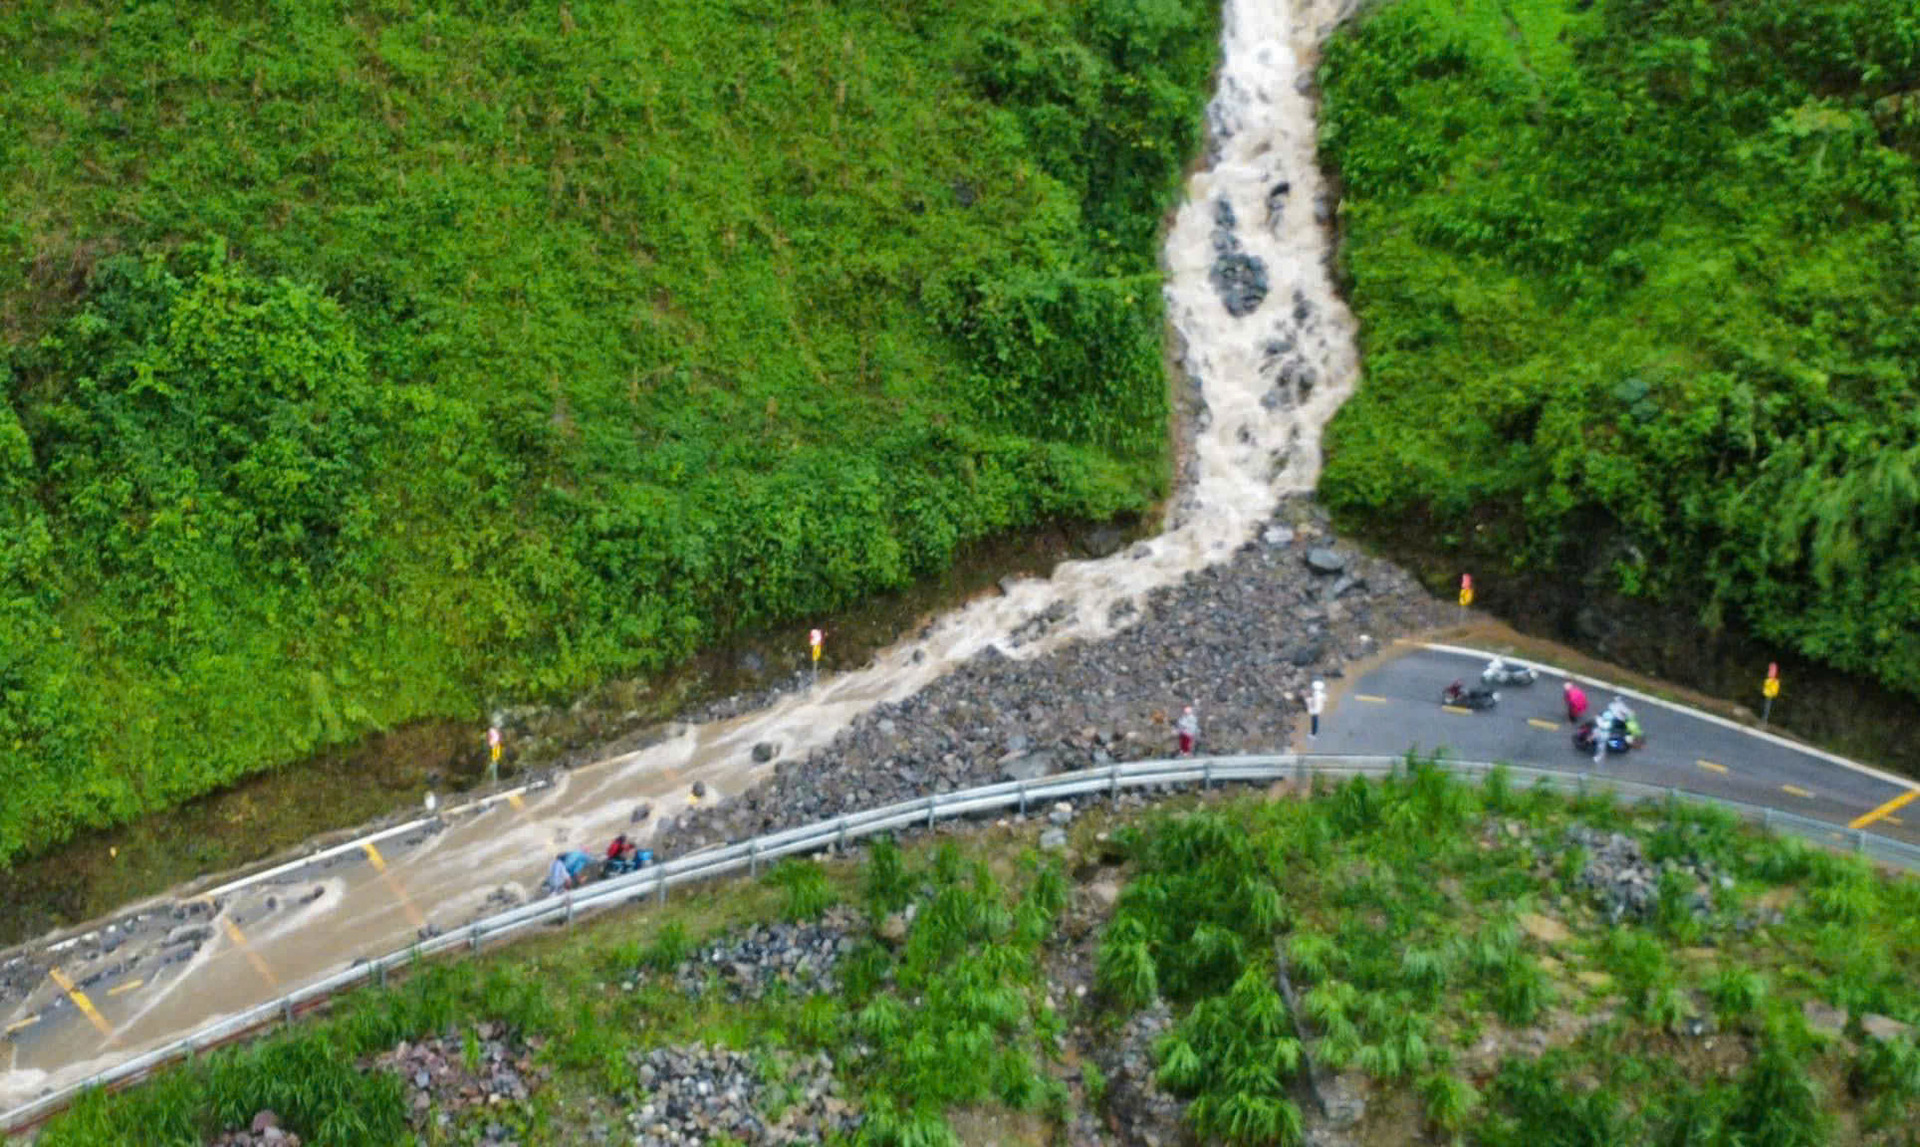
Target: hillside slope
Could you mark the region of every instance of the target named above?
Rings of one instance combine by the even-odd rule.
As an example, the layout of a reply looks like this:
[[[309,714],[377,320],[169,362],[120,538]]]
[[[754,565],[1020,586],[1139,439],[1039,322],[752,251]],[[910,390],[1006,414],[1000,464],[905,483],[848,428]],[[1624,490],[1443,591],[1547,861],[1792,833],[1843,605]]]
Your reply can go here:
[[[762,0],[391,5],[349,1],[288,7],[22,3],[0,13],[0,779],[0,862],[364,733],[428,715],[471,717],[492,697],[574,691],[610,673],[654,669],[735,628],[832,608],[942,566],[963,541],[1056,516],[1102,517],[1141,509],[1165,490],[1165,388],[1155,244],[1161,216],[1196,139],[1218,13],[1203,0],[772,4]]]
[[[1367,381],[1331,426],[1323,495],[1336,512],[1408,553],[1448,555],[1451,567],[1508,572],[1522,597],[1546,585],[1575,606],[1618,595],[1664,603],[1710,630],[1738,628],[1773,648],[1920,694],[1920,209],[1920,16],[1908,0],[1406,0],[1379,7],[1335,39],[1326,57],[1322,153],[1344,183],[1342,273],[1362,325]]]

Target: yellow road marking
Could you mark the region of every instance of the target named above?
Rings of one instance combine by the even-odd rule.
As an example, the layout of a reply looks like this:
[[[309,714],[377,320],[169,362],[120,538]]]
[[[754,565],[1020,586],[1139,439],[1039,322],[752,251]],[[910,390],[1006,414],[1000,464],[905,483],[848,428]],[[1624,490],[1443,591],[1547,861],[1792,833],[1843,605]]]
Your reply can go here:
[[[1528,724],[1536,728],[1551,731],[1556,731],[1559,727],[1557,723],[1536,718],[1528,718]]]
[[[1784,792],[1798,797],[1812,799],[1815,795],[1814,793],[1801,787],[1789,784],[1783,784],[1781,787]]]
[[[1381,696],[1355,693],[1355,698],[1359,701],[1376,704],[1386,704],[1390,703],[1388,699]]]
[[[1891,813],[1920,798],[1920,787],[1905,791],[1850,822],[1848,827],[1858,829],[1884,818],[1889,818]]]
[[[518,792],[508,794],[507,799],[508,803],[517,811],[524,810],[524,802],[522,797]]]
[[[277,986],[277,981],[265,962],[252,947],[244,935],[232,920],[223,917],[221,922],[228,935],[246,956],[255,970],[270,987]]]
[[[38,1014],[13,1023],[0,1033],[9,1036],[26,1029],[40,1022],[41,1018]]]
[[[363,847],[374,867],[382,876],[385,883],[405,910],[416,929],[425,927],[426,920],[388,869],[385,860],[371,842],[365,842]]]
[[[57,968],[50,968],[48,972],[49,978],[64,992],[103,1035],[112,1035],[113,1029],[100,1014],[84,992],[78,989],[73,982]]]
[[[1701,759],[1696,759],[1696,765],[1703,769],[1724,775],[1730,773],[1728,767],[1709,760]]]
[[[115,997],[135,990],[144,985],[144,979],[136,979],[117,985],[107,992],[108,997]]]
[[[1449,705],[1441,705],[1443,711],[1450,713],[1461,715],[1470,715],[1474,711],[1467,708]]]

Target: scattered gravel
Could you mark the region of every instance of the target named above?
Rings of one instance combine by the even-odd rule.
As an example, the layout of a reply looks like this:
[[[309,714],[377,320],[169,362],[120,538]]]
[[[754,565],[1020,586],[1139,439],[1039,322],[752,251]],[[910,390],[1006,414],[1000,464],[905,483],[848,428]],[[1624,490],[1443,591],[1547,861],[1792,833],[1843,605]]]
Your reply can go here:
[[[255,1115],[247,1129],[227,1131],[209,1142],[211,1147],[252,1147],[270,1145],[277,1147],[300,1147],[302,1140],[298,1135],[285,1131],[280,1127],[278,1115],[271,1110],[262,1110]]]
[[[763,1144],[819,1143],[835,1133],[851,1136],[861,1124],[858,1114],[842,1097],[831,1057],[824,1051],[763,1073],[751,1056],[726,1049],[696,1046],[629,1053],[640,1087],[647,1095],[626,1117],[636,1147],[670,1147],[708,1143],[723,1134],[750,1147]]]
[[[371,1060],[370,1067],[399,1074],[405,1085],[411,1123],[423,1132],[431,1125],[443,1129],[464,1122],[463,1118],[470,1110],[524,1106],[532,1093],[548,1077],[549,1069],[532,1061],[542,1042],[536,1037],[522,1043],[509,1038],[503,1024],[484,1023],[475,1028],[477,1054],[470,1064],[464,1037],[454,1034],[415,1043],[405,1042]],[[513,1143],[504,1124],[484,1123],[479,1129],[481,1143]]]
[[[705,993],[714,979],[731,1000],[760,1000],[777,984],[800,996],[834,989],[833,973],[840,958],[857,948],[864,923],[856,912],[843,906],[833,906],[818,921],[759,923],[707,946],[675,970],[673,983],[681,992],[697,998]]]
[[[1612,923],[1628,917],[1639,921],[1652,915],[1658,905],[1660,881],[1665,873],[1678,871],[1689,880],[1688,910],[1695,916],[1707,916],[1713,909],[1713,890],[1720,877],[1711,866],[1696,859],[1680,860],[1670,859],[1654,864],[1646,858],[1641,841],[1635,836],[1618,832],[1606,833],[1578,824],[1570,826],[1565,835],[1565,846],[1585,848],[1588,859],[1578,878],[1579,885],[1590,892],[1595,902]]]
[[[1172,755],[1171,718],[1192,703],[1202,724],[1198,751],[1212,754],[1268,750],[1288,744],[1302,692],[1314,677],[1340,677],[1347,662],[1373,654],[1387,640],[1444,622],[1448,612],[1401,569],[1337,546],[1319,509],[1307,501],[1290,501],[1274,524],[1228,559],[1147,596],[1132,626],[1105,639],[1074,642],[1043,656],[1018,661],[990,648],[904,702],[876,706],[819,750],[778,760],[769,779],[745,794],[693,809],[662,827],[654,848],[663,858],[876,806],[1013,778],[1032,779],[1059,771]],[[1060,605],[1031,619],[1008,643],[1018,648],[1068,615]],[[1304,555],[1320,548],[1338,555],[1340,576],[1314,572]]]

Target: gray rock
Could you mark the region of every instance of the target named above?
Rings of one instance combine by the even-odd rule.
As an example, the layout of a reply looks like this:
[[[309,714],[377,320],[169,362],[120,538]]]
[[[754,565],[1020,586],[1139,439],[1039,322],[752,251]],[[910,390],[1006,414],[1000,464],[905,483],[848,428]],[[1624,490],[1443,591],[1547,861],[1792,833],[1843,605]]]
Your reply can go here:
[[[1263,543],[1270,547],[1279,547],[1288,545],[1293,541],[1295,534],[1291,528],[1279,525],[1271,525],[1266,528],[1262,536]]]
[[[1117,526],[1110,524],[1104,524],[1094,528],[1086,533],[1081,542],[1082,548],[1092,557],[1097,559],[1109,557],[1121,549],[1125,541],[1124,532]]]
[[[1346,555],[1327,547],[1316,547],[1307,551],[1304,560],[1307,568],[1316,574],[1331,576],[1342,572],[1348,566],[1348,559]]]
[[[1022,755],[1010,760],[1003,760],[1000,771],[1000,779],[1006,781],[1033,781],[1051,774],[1055,769],[1055,759],[1049,751],[1039,751]]]
[[[1907,1037],[1912,1030],[1910,1025],[1883,1015],[1869,1013],[1861,1016],[1861,1026],[1866,1036],[1871,1039],[1886,1042],[1890,1042]]]
[[[1039,842],[1040,849],[1047,851],[1062,852],[1068,848],[1068,836],[1063,827],[1051,827],[1042,833]]]
[[[779,744],[769,741],[765,741],[755,744],[751,752],[751,758],[756,763],[764,763],[774,760],[779,754],[781,748]]]

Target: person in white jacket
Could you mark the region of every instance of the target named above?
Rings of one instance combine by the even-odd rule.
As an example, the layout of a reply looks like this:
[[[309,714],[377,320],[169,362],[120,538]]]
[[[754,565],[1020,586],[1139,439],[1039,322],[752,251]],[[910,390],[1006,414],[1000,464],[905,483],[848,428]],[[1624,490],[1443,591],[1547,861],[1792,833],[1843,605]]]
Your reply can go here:
[[[1185,706],[1182,714],[1177,720],[1174,727],[1178,738],[1179,756],[1187,756],[1193,753],[1199,730],[1199,724],[1192,705]]]

